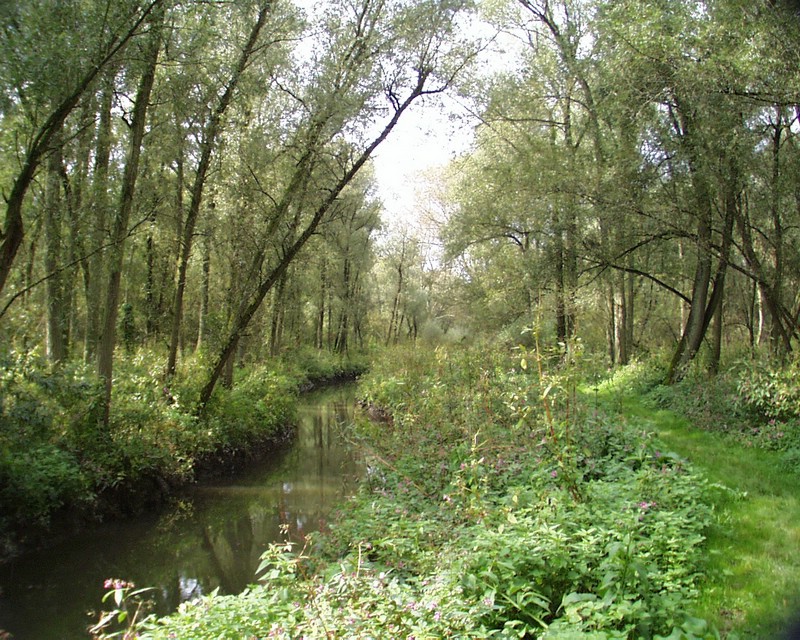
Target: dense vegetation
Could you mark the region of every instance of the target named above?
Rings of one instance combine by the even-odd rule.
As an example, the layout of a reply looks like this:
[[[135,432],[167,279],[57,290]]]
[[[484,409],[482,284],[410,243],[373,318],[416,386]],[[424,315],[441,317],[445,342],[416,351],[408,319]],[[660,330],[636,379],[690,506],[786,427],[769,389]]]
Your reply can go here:
[[[630,366],[613,376],[588,375],[591,367],[558,365],[558,354],[544,362],[522,349],[498,350],[482,345],[480,349],[395,350],[360,383],[364,400],[389,409],[392,420],[358,422],[351,435],[366,454],[368,473],[359,493],[343,506],[328,531],[307,539],[305,545],[276,544],[265,554],[258,581],[241,597],[213,595],[183,605],[176,615],[137,626],[141,638],[187,637],[404,637],[677,638],[779,638],[800,599],[792,569],[800,563],[795,550],[800,475],[771,448],[790,454],[795,443],[776,445],[772,421],[750,397],[738,401],[739,422],[710,432],[713,439],[698,443],[690,428],[652,408],[669,401],[667,389],[652,381],[662,378],[665,367]],[[139,600],[121,589],[120,600],[133,612]],[[700,460],[702,473],[682,456],[684,452]],[[688,407],[704,405],[695,395]],[[719,461],[723,446],[731,459]],[[731,415],[727,406],[716,417]]]
[[[692,617],[700,568],[696,547],[673,542],[720,535],[708,506],[722,500],[685,460],[642,435],[646,425],[620,416],[671,408],[712,439],[694,452],[762,450],[776,470],[793,474],[800,459],[797,346],[800,335],[800,20],[794,3],[777,0],[330,0],[320,3],[280,0],[30,0],[0,3],[0,183],[5,205],[0,238],[0,531],[5,554],[54,523],[142,509],[215,462],[254,453],[291,423],[295,395],[310,381],[376,367],[363,388],[368,400],[394,416],[379,438],[366,425],[357,433],[378,462],[352,511],[313,553],[274,549],[265,574],[272,584],[237,598],[217,598],[198,624],[216,625],[229,613],[261,630],[300,629],[313,636],[349,626],[351,634],[460,635],[702,637],[726,626],[712,613]],[[440,109],[468,130],[472,146],[430,176],[413,225],[388,221],[371,162],[402,119]],[[607,383],[646,398],[637,406],[603,399]],[[396,344],[427,354],[415,363],[381,350]],[[188,625],[205,610],[194,606],[169,624]]]
[[[3,544],[3,556],[14,552],[21,543],[41,543],[55,517],[59,527],[72,527],[112,515],[130,515],[163,502],[174,490],[208,472],[212,472],[277,445],[291,435],[296,397],[302,388],[324,381],[353,377],[363,370],[363,363],[331,357],[297,358],[290,364],[275,360],[270,367],[251,367],[238,371],[235,387],[217,395],[202,418],[192,413],[188,399],[196,392],[199,381],[187,372],[180,384],[167,388],[158,383],[159,374],[151,370],[153,360],[145,354],[127,361],[116,389],[108,430],[101,420],[103,385],[81,365],[51,371],[32,353],[19,361],[5,361],[0,382],[0,416],[3,422],[2,447],[0,451],[0,540]]]
[[[698,591],[704,532],[711,518],[706,485],[681,458],[650,443],[640,427],[571,397],[568,379],[539,378],[535,369],[521,369],[519,353],[510,358],[479,351],[441,350],[414,357],[373,372],[362,387],[368,399],[392,410],[393,423],[363,423],[357,433],[362,438],[370,468],[361,493],[345,506],[330,534],[300,550],[278,544],[265,556],[262,583],[240,598],[215,596],[183,607],[180,613],[142,633],[144,637],[343,637],[576,637],[577,632],[596,632],[596,638],[655,637],[681,629],[685,639],[711,637],[704,622],[686,613]],[[545,385],[559,388],[542,401]]]

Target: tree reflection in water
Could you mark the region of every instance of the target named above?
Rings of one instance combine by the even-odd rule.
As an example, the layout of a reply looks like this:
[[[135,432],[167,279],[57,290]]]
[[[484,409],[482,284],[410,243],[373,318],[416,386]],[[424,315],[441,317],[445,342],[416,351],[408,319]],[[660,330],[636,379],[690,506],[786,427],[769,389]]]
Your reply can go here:
[[[5,628],[20,638],[54,639],[82,638],[89,619],[85,612],[99,608],[105,578],[121,577],[140,586],[157,586],[157,611],[162,614],[176,609],[179,603],[219,589],[221,593],[238,593],[254,581],[261,554],[270,542],[284,540],[286,531],[291,539],[301,541],[306,534],[324,527],[326,517],[336,503],[354,491],[362,470],[356,455],[340,436],[340,425],[352,421],[355,391],[352,385],[311,394],[302,398],[296,439],[289,447],[227,479],[195,488],[172,512],[136,521],[117,523],[66,541],[47,550],[24,557],[0,569],[0,617]]]

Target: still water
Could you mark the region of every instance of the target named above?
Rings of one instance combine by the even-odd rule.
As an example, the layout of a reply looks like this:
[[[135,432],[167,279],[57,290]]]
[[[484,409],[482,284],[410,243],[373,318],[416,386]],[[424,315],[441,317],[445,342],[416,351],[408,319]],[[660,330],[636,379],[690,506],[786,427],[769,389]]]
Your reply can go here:
[[[157,588],[158,612],[165,613],[175,609],[180,602],[219,589],[221,593],[238,593],[252,582],[263,551],[270,542],[283,540],[285,528],[295,540],[323,527],[331,508],[354,491],[362,470],[354,451],[342,440],[340,426],[352,420],[355,390],[353,385],[308,394],[301,399],[296,440],[283,451],[231,477],[192,489],[174,511],[133,521],[114,523],[70,539],[43,551],[30,554],[0,568],[0,628],[12,633],[15,640],[67,640],[88,638],[85,628],[97,619],[86,612],[100,608],[105,578],[119,578]]]

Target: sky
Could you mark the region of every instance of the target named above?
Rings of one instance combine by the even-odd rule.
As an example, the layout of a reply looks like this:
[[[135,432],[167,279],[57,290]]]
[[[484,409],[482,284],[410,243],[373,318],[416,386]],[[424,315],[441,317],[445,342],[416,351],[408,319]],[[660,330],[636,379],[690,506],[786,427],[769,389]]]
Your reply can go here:
[[[473,140],[473,124],[465,118],[449,119],[448,114],[458,114],[458,106],[451,100],[445,100],[443,105],[439,100],[413,105],[410,111],[404,114],[393,132],[378,148],[373,157],[379,196],[384,205],[383,219],[388,224],[399,221],[403,221],[413,225],[421,206],[419,199],[428,174],[433,170],[444,166],[456,156],[468,150]]]

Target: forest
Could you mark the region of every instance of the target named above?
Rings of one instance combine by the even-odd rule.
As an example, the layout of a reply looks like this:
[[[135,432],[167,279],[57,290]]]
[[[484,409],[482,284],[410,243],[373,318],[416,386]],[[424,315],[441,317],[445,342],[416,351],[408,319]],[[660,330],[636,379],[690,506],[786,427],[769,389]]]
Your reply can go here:
[[[719,564],[747,551],[757,538],[724,532],[722,512],[772,522],[785,551],[763,575],[800,564],[795,547],[800,529],[800,383],[800,8],[785,0],[14,0],[0,3],[0,188],[5,209],[0,233],[0,557],[45,543],[53,528],[135,514],[159,504],[203,468],[270,448],[287,437],[298,394],[316,384],[359,377],[364,404],[381,412],[383,422],[361,424],[358,437],[388,460],[381,486],[368,484],[322,545],[327,562],[288,543],[265,554],[265,585],[225,602],[200,636],[197,608],[124,637],[238,637],[773,638],[800,607],[800,588],[791,577],[775,578],[768,597],[750,581],[732,595],[722,565],[702,569],[704,543],[722,547]],[[376,174],[374,157],[419,109],[444,112],[470,143],[444,166],[419,171],[414,215],[393,220]],[[765,517],[743,498],[760,491],[784,500]],[[747,482],[764,473],[764,487],[745,489]],[[130,593],[117,586],[118,606]]]

